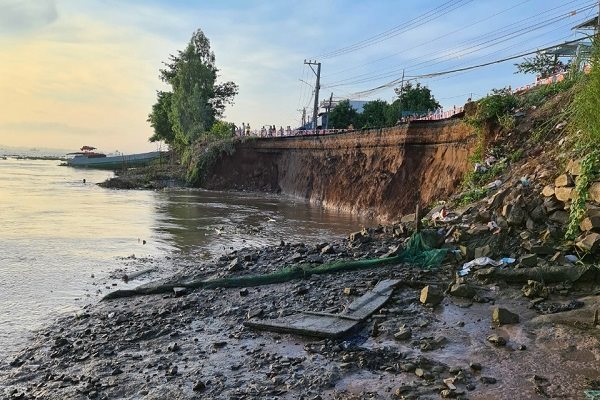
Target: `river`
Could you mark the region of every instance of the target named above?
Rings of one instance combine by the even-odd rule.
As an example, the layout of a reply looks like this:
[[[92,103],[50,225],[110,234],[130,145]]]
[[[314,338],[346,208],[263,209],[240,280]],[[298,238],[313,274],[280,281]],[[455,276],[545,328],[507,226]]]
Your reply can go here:
[[[113,176],[111,172],[96,170],[84,170],[58,166],[59,161],[0,159],[0,360],[8,357],[24,345],[33,332],[62,314],[76,312],[83,305],[97,300],[98,282],[105,282],[113,271],[124,268],[131,259],[165,260],[174,256],[208,260],[234,248],[277,244],[282,240],[294,242],[316,242],[344,235],[371,222],[350,215],[333,212],[299,201],[275,195],[215,192],[198,190],[130,191],[103,189],[94,184]]]

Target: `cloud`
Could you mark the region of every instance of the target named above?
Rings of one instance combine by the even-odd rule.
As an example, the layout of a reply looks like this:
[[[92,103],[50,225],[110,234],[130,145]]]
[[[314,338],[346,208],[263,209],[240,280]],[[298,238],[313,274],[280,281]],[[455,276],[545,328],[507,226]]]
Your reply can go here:
[[[53,22],[58,19],[58,14],[54,0],[0,0],[0,34],[22,34],[30,31],[34,31]]]

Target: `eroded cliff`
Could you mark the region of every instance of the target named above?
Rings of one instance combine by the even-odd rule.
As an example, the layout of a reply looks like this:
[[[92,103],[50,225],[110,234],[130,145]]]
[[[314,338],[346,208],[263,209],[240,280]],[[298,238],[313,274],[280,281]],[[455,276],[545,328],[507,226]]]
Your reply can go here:
[[[474,130],[459,119],[428,122],[416,122],[392,128],[333,135],[257,139],[237,144],[235,152],[220,159],[204,185],[210,189],[235,189],[278,192],[306,199],[332,209],[374,216],[386,221],[397,220],[404,214],[412,213],[418,199],[423,206],[454,192],[469,167],[468,158],[476,144]]]

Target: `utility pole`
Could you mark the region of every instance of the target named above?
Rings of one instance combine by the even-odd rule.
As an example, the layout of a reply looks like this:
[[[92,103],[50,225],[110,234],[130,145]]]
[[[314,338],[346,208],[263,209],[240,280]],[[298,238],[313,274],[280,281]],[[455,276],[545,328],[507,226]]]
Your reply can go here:
[[[600,0],[598,2],[598,15],[596,28],[595,32],[597,37],[600,33]]]
[[[318,107],[319,109],[318,103],[319,97],[320,83],[321,63],[316,61],[310,61],[312,60],[306,61],[305,59],[304,64],[308,65],[316,76],[316,83],[314,91],[314,98],[313,121],[313,131],[317,132],[316,131],[317,127]],[[318,66],[316,72],[313,67],[314,65]]]
[[[332,105],[333,91],[330,96],[329,103],[327,109],[327,117],[325,129],[327,130],[328,129],[330,113]]]
[[[306,125],[306,107],[301,108],[303,109],[299,109],[296,111],[302,111],[301,124],[300,126],[303,127]]]

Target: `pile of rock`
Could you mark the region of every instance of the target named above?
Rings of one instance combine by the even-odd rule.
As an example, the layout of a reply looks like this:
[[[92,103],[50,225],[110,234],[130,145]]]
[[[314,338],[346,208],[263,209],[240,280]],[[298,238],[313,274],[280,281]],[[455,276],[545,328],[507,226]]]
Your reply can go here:
[[[555,220],[559,220],[563,223],[567,223],[569,218],[568,211],[570,208],[572,201],[576,199],[577,195],[575,188],[577,181],[581,175],[581,160],[571,160],[568,164],[565,172],[556,178],[553,185],[548,185],[543,188],[542,193],[545,198],[544,204],[552,204],[556,210],[553,216],[557,213]],[[583,233],[576,241],[576,245],[580,250],[591,253],[595,253],[600,251],[600,182],[594,182],[590,185],[586,207],[586,213],[585,217],[581,223],[580,228]]]

